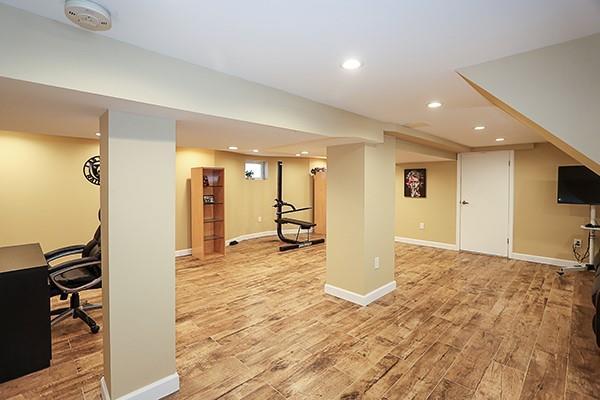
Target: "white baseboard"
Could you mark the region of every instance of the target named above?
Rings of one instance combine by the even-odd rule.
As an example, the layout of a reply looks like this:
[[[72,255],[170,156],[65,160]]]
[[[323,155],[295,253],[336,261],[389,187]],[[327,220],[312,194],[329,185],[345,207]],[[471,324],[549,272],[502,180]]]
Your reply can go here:
[[[167,376],[152,383],[113,400],[158,400],[179,390],[180,386],[178,373],[174,373],[174,374]],[[100,381],[100,388],[102,400],[111,400],[107,386],[103,376]]]
[[[191,255],[192,254],[192,250],[191,248],[187,248],[187,249],[176,250],[175,253],[175,257],[179,257]]]
[[[512,252],[508,258],[536,263],[563,267],[572,266],[576,264],[574,260],[567,260],[519,253]],[[456,251],[459,250],[457,245],[445,243],[429,241],[396,236],[394,241],[414,245],[424,246]]]
[[[324,289],[327,294],[352,302],[361,306],[366,306],[376,300],[393,291],[396,287],[396,281],[392,281],[376,289],[365,295],[358,294],[326,283]]]
[[[254,239],[264,237],[273,236],[277,236],[277,231],[273,230],[274,231],[266,231],[254,233],[243,235],[226,240],[226,245],[230,245],[231,242],[235,240],[235,241],[240,242],[246,240]],[[193,253],[191,247],[186,249],[176,250],[175,253],[175,257],[189,256]],[[297,229],[287,229],[282,232],[287,235],[291,234],[295,235],[297,233]],[[311,231],[312,234],[312,228]]]
[[[452,244],[440,242],[429,241],[397,236],[395,236],[395,241],[398,242],[415,245],[430,247],[438,248],[448,250],[454,250],[454,251],[458,250],[458,246],[456,244]]]
[[[513,252],[510,258],[518,260],[526,261],[530,262],[550,265],[564,267],[572,266],[576,264],[576,262],[572,260],[567,260],[547,257],[541,256],[518,253]]]

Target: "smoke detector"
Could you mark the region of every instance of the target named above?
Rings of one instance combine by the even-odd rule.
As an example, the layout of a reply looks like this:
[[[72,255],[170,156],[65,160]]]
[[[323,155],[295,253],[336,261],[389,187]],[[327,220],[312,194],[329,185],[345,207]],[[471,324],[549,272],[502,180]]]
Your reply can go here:
[[[65,14],[68,19],[77,25],[85,29],[93,31],[104,31],[111,28],[111,17],[110,12],[100,5],[88,0],[66,0],[64,8]]]

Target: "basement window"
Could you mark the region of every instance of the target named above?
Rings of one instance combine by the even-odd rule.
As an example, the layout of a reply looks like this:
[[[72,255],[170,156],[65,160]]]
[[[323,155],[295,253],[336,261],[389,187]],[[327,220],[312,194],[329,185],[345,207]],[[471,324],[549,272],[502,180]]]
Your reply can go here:
[[[246,161],[245,164],[244,174],[246,179],[251,180],[265,180],[267,176],[267,168],[266,161]]]

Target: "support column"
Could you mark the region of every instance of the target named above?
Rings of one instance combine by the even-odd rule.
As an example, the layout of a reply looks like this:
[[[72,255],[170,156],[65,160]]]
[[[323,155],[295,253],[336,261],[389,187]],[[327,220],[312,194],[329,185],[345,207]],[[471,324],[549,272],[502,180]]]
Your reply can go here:
[[[384,143],[375,145],[369,144],[355,144],[335,146],[327,148],[327,217],[328,221],[327,244],[327,270],[325,292],[360,305],[366,305],[395,289],[394,269],[395,155],[395,138],[386,135]]]
[[[175,121],[108,110],[100,119],[102,261],[103,283],[103,333],[104,375],[101,381],[102,399],[137,398],[160,398],[179,389],[179,382],[175,362],[175,166]]]

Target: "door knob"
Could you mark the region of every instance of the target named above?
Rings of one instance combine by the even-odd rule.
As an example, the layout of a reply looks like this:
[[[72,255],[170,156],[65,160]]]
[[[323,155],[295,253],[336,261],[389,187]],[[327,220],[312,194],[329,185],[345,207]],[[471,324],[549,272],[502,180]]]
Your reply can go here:
[[[469,204],[469,202],[464,200],[460,203],[463,205],[465,205]]]

